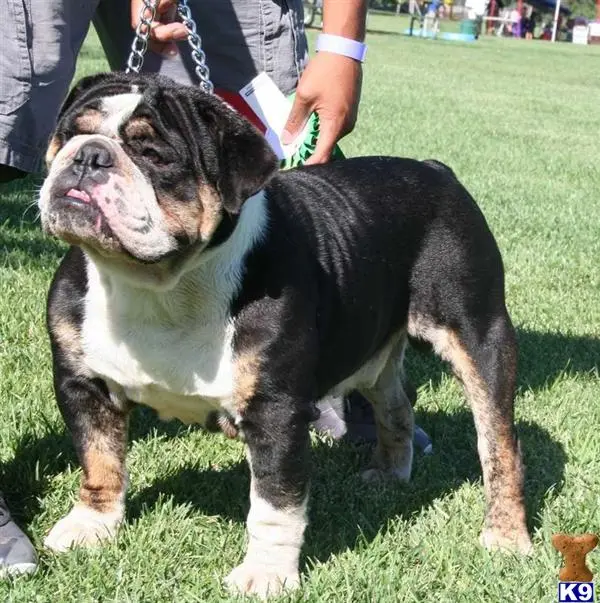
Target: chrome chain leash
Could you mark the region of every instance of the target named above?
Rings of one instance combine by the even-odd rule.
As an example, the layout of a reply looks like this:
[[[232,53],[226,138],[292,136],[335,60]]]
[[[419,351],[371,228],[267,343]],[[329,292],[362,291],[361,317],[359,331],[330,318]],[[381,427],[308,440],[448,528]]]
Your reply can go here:
[[[125,73],[139,73],[144,61],[144,56],[148,47],[148,40],[151,29],[151,25],[155,18],[157,4],[158,0],[143,0],[143,4],[140,13],[138,24],[135,31],[135,36],[131,46],[131,51],[127,61],[127,67]]]
[[[210,79],[210,72],[206,62],[206,56],[202,49],[202,41],[188,5],[187,0],[179,0],[177,7],[177,12],[187,31],[187,38],[191,51],[191,56],[195,66],[195,72],[204,91],[210,94],[214,93],[214,86]],[[151,25],[155,18],[158,0],[143,0],[143,4],[127,64],[126,73],[139,73],[143,64],[144,56],[147,51]]]
[[[214,86],[210,79],[210,72],[206,62],[206,56],[202,49],[202,43],[201,38],[197,31],[196,24],[192,17],[190,9],[186,0],[179,0],[177,10],[178,14],[182,21],[188,33],[188,43],[190,47],[192,59],[195,64],[195,72],[200,82],[200,86],[211,95],[214,91]]]

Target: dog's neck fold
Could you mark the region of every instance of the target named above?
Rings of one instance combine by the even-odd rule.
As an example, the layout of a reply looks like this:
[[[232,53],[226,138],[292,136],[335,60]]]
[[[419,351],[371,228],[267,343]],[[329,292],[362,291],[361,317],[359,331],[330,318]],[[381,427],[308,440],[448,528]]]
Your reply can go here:
[[[265,234],[268,220],[267,205],[264,191],[259,191],[243,204],[237,224],[230,237],[218,246],[209,248],[198,248],[180,261],[170,259],[151,265],[137,266],[133,263],[117,265],[99,256],[91,250],[85,250],[88,263],[88,274],[89,286],[102,289],[107,302],[117,312],[134,312],[138,317],[143,313],[150,319],[166,320],[170,317],[178,322],[183,318],[201,307],[221,308],[227,312],[231,301],[241,286],[246,256]]]

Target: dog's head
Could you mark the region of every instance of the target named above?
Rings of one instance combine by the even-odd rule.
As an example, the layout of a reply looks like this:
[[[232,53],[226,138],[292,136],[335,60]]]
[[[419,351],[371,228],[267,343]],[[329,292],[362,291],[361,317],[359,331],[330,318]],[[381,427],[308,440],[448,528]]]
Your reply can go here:
[[[47,154],[49,173],[41,191],[39,203],[44,230],[72,244],[80,246],[104,262],[133,265],[141,272],[146,267],[177,262],[199,252],[209,244],[220,224],[234,223],[244,201],[261,189],[276,170],[277,160],[261,134],[220,100],[196,88],[180,86],[161,76],[113,74],[103,74],[83,79],[72,91],[65,103]]]

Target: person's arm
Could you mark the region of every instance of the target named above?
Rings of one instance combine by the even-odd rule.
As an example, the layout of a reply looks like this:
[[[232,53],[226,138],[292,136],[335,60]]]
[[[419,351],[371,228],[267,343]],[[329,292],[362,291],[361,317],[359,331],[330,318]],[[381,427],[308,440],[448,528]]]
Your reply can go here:
[[[366,0],[324,0],[323,7],[323,33],[337,35],[358,41],[363,42],[365,37],[365,28],[366,22],[367,4]]]
[[[315,152],[306,163],[322,163],[328,161],[337,142],[352,130],[356,121],[362,81],[362,67],[360,61],[332,52],[320,51],[309,62],[299,82],[294,103],[283,134],[284,144],[292,141],[302,130],[310,114],[315,110],[319,116],[320,132]],[[324,0],[323,13],[323,33],[339,36],[360,42],[364,41],[367,6],[366,0]]]

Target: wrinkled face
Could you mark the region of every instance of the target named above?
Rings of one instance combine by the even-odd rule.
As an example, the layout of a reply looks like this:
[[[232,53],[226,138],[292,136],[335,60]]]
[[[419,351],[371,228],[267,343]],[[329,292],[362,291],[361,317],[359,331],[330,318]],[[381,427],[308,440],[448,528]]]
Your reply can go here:
[[[85,79],[74,89],[66,103],[47,154],[49,173],[41,191],[39,202],[43,229],[71,244],[78,245],[110,262],[140,266],[175,261],[207,246],[224,217],[230,219],[238,213],[244,200],[262,188],[275,169],[276,161],[260,133],[223,103],[195,88],[179,86],[170,80],[156,76],[127,76],[123,74],[107,74]]]

